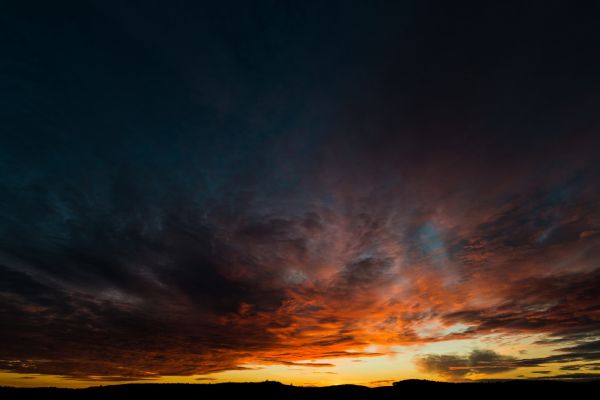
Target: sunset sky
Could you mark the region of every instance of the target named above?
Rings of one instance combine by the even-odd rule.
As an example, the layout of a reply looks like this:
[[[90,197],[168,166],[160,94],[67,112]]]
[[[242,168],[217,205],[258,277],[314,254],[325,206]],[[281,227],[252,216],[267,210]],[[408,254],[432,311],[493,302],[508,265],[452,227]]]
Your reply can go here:
[[[488,379],[561,377],[565,379],[600,377],[600,2],[545,1],[505,2],[370,1],[166,2],[101,0],[49,2],[24,0],[1,5],[0,29],[0,385],[76,387],[131,382],[178,382],[201,383],[274,380],[301,385],[359,384],[377,386],[412,378],[457,381]]]

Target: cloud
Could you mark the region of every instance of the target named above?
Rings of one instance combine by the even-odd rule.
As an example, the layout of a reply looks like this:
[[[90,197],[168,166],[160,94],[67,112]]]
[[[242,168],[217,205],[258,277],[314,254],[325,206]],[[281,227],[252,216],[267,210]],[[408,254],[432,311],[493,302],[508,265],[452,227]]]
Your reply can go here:
[[[573,373],[571,374],[562,374],[554,376],[553,379],[579,379],[583,380],[586,379],[595,380],[599,378],[600,378],[600,373]]]
[[[467,377],[471,374],[477,374],[482,373],[491,374],[515,370],[519,368],[546,367],[552,365],[568,363],[578,363],[560,366],[560,371],[578,371],[582,370],[593,371],[598,370],[600,363],[590,361],[600,361],[600,354],[597,340],[590,340],[570,347],[560,348],[555,351],[559,353],[544,357],[530,358],[522,358],[500,355],[491,350],[474,350],[466,355],[444,354],[440,355],[430,354],[416,357],[414,361],[417,367],[424,372],[436,374],[454,380]],[[551,375],[557,378],[566,378],[593,377],[594,373],[558,374],[552,374],[552,370],[533,370],[532,374]]]
[[[512,364],[515,358],[498,354],[492,350],[474,350],[467,355],[437,355],[431,354],[422,356],[418,356],[415,360],[417,367],[424,372],[437,374],[452,379],[457,379],[462,378],[470,374],[479,373],[491,374],[509,371],[515,368]]]
[[[296,362],[276,361],[275,359],[275,363],[280,364],[292,366],[313,367],[321,368],[334,367],[335,365],[330,363],[326,363],[304,362]],[[263,360],[266,362],[273,361],[271,360]]]
[[[533,277],[514,282],[501,290],[501,294],[506,300],[494,306],[481,309],[467,309],[448,314],[443,317],[449,322],[461,322],[476,325],[479,332],[497,332],[506,329],[526,332],[545,331],[551,333],[556,337],[567,336],[573,339],[575,335],[593,336],[600,327],[600,321],[592,310],[597,306],[597,302],[593,295],[600,282],[600,269],[573,273],[567,273],[544,277]],[[519,293],[518,297],[510,297],[509,293]]]
[[[389,380],[380,380],[372,381],[368,382],[369,385],[382,386],[390,386],[388,385],[395,381],[391,379],[387,379]]]
[[[574,371],[585,370],[600,371],[600,363],[585,363],[583,364],[569,365],[561,366],[560,369],[562,371]]]
[[[596,339],[580,343],[574,346],[557,349],[561,354],[556,354],[545,357],[536,358],[522,359],[517,362],[517,365],[521,366],[534,367],[557,363],[578,362],[579,368],[584,368],[589,365],[594,365],[594,363],[586,363],[589,361],[595,361],[600,360],[600,351],[598,351],[598,345],[600,341]],[[574,368],[577,366],[573,365],[571,366],[560,367],[562,368]]]

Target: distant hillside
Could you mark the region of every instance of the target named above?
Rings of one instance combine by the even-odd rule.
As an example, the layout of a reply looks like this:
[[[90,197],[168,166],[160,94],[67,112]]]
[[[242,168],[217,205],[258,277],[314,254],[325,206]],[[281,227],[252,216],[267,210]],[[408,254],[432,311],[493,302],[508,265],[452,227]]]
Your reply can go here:
[[[47,388],[24,388],[0,387],[0,399],[5,400],[36,399],[40,400],[53,399],[119,400],[124,399],[216,399],[220,400],[229,399],[316,400],[332,399],[337,400],[402,399],[411,396],[439,394],[444,396],[453,395],[472,397],[490,395],[536,395],[573,395],[596,392],[600,387],[600,380],[581,382],[549,381],[531,380],[477,383],[447,383],[417,380],[398,381],[391,386],[372,388],[355,385],[345,385],[322,387],[304,387],[285,385],[278,382],[202,384],[132,384],[104,386],[81,389]]]

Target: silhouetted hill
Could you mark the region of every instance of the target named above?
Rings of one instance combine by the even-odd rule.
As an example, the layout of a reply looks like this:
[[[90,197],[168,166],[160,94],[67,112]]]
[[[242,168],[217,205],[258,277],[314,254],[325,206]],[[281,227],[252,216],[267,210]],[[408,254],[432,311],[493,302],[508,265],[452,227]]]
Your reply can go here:
[[[572,395],[594,393],[600,388],[600,380],[576,381],[528,380],[468,383],[449,383],[420,380],[397,381],[391,386],[371,388],[355,385],[345,385],[322,387],[305,387],[285,385],[278,382],[202,384],[130,384],[93,387],[81,389],[47,388],[24,388],[0,387],[0,399],[5,400],[36,399],[40,400],[53,399],[119,400],[124,399],[254,399],[285,400],[312,400],[329,399],[342,400],[401,399],[415,395],[451,395],[467,397],[494,395],[527,395],[531,396],[550,395]]]

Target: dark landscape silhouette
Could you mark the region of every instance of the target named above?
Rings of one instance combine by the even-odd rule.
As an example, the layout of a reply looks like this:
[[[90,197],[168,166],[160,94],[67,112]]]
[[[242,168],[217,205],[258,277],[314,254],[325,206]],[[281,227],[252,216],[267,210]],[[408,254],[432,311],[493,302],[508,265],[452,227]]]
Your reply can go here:
[[[319,387],[309,387],[288,385],[273,381],[253,383],[176,384],[129,384],[100,386],[81,389],[53,388],[26,388],[0,387],[0,398],[13,400],[28,399],[106,399],[114,400],[125,399],[163,398],[182,399],[257,399],[307,400],[332,399],[340,400],[402,399],[408,396],[431,395],[473,397],[483,397],[491,394],[503,396],[526,394],[537,396],[554,395],[573,395],[596,392],[600,387],[600,380],[596,379],[568,381],[560,380],[519,380],[452,383],[410,379],[396,382],[392,386],[369,387],[357,385],[342,385]]]

